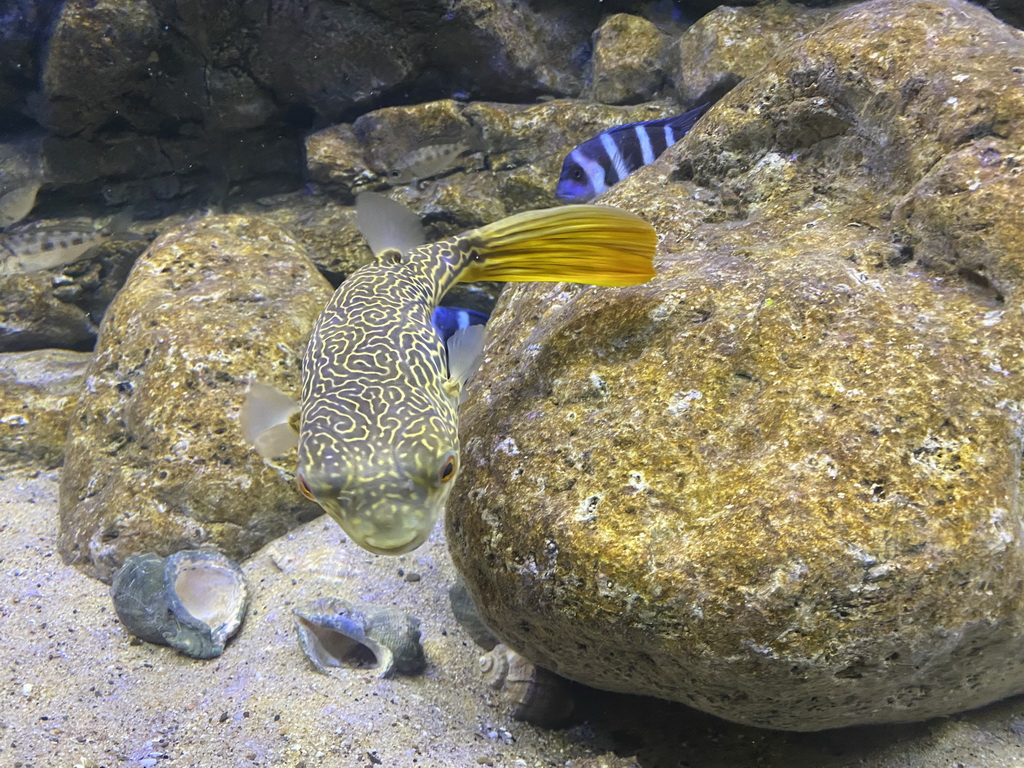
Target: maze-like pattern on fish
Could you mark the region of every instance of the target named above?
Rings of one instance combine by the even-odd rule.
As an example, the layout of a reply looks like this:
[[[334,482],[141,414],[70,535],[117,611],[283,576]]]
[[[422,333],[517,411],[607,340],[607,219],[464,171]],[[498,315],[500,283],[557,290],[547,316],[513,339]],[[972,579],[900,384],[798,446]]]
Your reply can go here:
[[[375,262],[356,271],[340,286],[314,326],[304,361],[299,459],[300,475],[319,500],[345,527],[345,499],[359,500],[357,513],[383,519],[410,514],[409,497],[427,499],[438,472],[438,465],[449,451],[458,452],[457,395],[444,389],[448,377],[446,348],[431,325],[431,312],[473,258],[474,250],[466,237],[422,246],[402,256],[395,252],[382,253]]]

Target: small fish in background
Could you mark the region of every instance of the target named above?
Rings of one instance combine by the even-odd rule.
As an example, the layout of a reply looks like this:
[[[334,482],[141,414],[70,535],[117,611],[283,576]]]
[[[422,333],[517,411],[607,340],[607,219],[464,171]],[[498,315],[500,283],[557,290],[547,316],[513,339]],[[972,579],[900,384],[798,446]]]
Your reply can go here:
[[[24,219],[34,207],[38,191],[42,184],[36,180],[6,190],[0,197],[0,229],[4,229]]]
[[[126,231],[132,220],[132,214],[129,209],[114,216],[102,227],[89,226],[33,225],[0,234],[0,275],[22,274],[64,266],[79,260],[91,249]]]
[[[578,203],[589,201],[644,165],[652,163],[670,146],[685,136],[711,104],[704,104],[678,116],[617,126],[603,132],[576,147],[565,158],[555,193],[559,199]]]
[[[456,168],[461,157],[469,153],[483,151],[485,147],[482,135],[479,130],[474,130],[470,135],[455,142],[433,144],[414,149],[401,157],[387,176],[387,183],[392,186],[400,186],[408,184],[416,184],[422,181],[445,175]]]

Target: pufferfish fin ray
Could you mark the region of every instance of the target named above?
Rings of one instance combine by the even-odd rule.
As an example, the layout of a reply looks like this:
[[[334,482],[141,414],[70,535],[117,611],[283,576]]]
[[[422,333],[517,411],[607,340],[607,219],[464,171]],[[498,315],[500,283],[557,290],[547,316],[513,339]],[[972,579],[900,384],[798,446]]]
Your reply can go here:
[[[646,282],[655,275],[652,263],[657,244],[657,236],[652,226],[637,215],[614,207],[593,205],[569,205],[521,213],[466,233],[464,237],[477,252],[476,258],[459,277],[462,282],[485,280],[508,281],[563,281],[605,286],[628,286]]]
[[[426,238],[418,216],[403,205],[381,194],[370,192],[363,192],[356,197],[356,215],[358,227],[375,256],[389,250],[396,250],[403,254],[423,244]]]
[[[449,378],[444,386],[451,396],[459,398],[460,404],[464,396],[464,385],[479,367],[483,359],[483,349],[486,337],[486,325],[472,325],[455,332],[447,341]]]
[[[253,445],[261,456],[266,459],[272,459],[283,455],[298,444],[298,435],[295,429],[294,418],[300,409],[299,402],[274,387],[254,381],[251,385],[239,414],[240,425],[246,441]]]
[[[282,423],[273,426],[263,431],[255,441],[254,446],[263,459],[272,459],[281,457],[298,447],[298,435],[293,425],[286,423]]]

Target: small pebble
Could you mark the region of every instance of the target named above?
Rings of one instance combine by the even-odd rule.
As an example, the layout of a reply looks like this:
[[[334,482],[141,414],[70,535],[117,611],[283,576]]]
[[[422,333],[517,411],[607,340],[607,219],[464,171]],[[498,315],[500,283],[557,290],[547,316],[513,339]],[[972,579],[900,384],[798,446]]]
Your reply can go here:
[[[421,580],[421,576],[419,573],[410,571],[405,574],[404,579],[407,582],[418,582]]]

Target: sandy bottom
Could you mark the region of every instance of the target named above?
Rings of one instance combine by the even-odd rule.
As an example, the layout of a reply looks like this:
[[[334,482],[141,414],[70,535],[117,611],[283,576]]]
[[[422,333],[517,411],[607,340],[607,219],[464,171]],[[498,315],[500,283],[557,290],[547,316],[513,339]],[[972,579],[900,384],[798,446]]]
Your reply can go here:
[[[745,767],[1024,768],[1024,698],[1019,697],[960,716],[907,726],[859,728],[813,734],[778,733],[734,725],[675,704],[577,689],[578,715],[568,727],[551,731],[515,721],[478,676],[478,650],[451,615],[446,592],[455,575],[440,531],[418,552],[398,558],[375,557],[344,541],[341,530],[326,517],[315,520],[265,548],[243,564],[251,591],[250,612],[241,631],[217,660],[195,661],[167,648],[138,642],[123,630],[113,611],[107,587],[64,565],[56,551],[56,475],[13,475],[0,481],[0,766],[20,768],[242,766],[386,766],[574,766],[578,768],[741,768]],[[423,676],[379,679],[370,670],[340,670],[330,678],[314,670],[297,645],[291,610],[324,595],[403,608],[421,620],[429,666]]]

